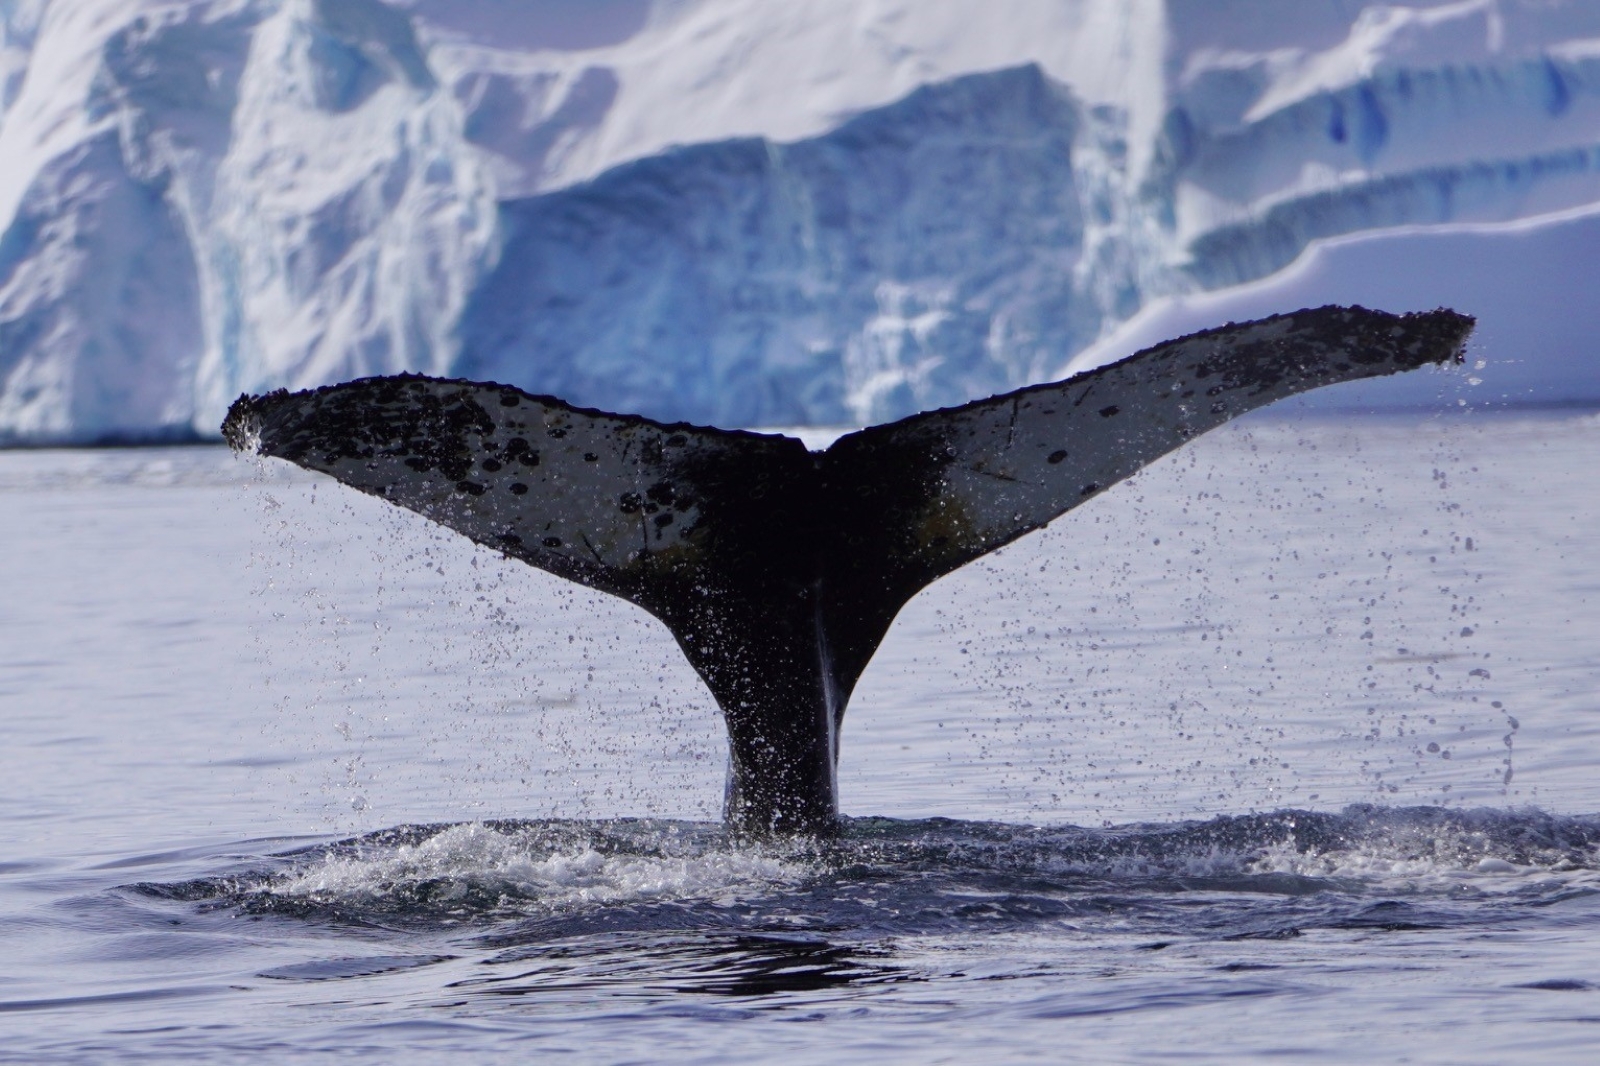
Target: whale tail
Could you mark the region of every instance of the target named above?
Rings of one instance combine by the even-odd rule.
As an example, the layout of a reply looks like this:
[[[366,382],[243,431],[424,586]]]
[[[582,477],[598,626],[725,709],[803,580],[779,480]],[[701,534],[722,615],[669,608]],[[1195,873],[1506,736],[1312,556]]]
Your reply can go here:
[[[837,734],[851,691],[902,605],[931,581],[1045,524],[1190,439],[1246,411],[1316,387],[1459,360],[1474,320],[1447,310],[1399,316],[1357,308],[1324,307],[1208,331],[1160,345],[1072,378],[864,429],[815,454],[791,437],[673,424],[585,409],[502,385],[404,375],[365,379],[304,392],[239,397],[222,428],[233,448],[286,459],[412,510],[521,561],[637,604],[667,625],[725,713],[732,757],[726,817],[740,831],[827,833],[836,819]]]

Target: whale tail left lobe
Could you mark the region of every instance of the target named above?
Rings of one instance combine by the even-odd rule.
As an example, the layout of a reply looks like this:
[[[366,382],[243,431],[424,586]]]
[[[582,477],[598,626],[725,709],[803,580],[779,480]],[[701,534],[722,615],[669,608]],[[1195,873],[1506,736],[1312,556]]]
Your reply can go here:
[[[836,817],[837,733],[852,689],[902,605],[933,580],[1045,524],[1206,430],[1256,407],[1324,385],[1459,360],[1474,320],[1450,311],[1398,316],[1356,308],[1327,307],[1213,330],[1172,341],[1075,377],[849,434],[815,454],[792,438],[659,422],[580,408],[508,386],[407,375],[366,379],[310,391],[239,398],[228,414],[223,433],[235,448],[286,459],[413,510],[514,558],[640,605],[667,625],[725,713],[730,741],[729,821],[745,832],[828,832]]]

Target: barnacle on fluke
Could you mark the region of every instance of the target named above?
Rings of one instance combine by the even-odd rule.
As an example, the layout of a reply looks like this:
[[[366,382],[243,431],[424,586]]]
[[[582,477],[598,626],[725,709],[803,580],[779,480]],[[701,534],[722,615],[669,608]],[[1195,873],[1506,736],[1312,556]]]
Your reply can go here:
[[[1044,524],[1192,438],[1244,412],[1316,387],[1460,360],[1474,320],[1448,310],[1399,316],[1358,308],[1324,307],[1198,333],[1070,378],[848,434],[818,454],[789,437],[698,427],[588,410],[502,385],[404,375],[366,379],[305,392],[239,397],[222,428],[233,448],[281,457],[416,511],[504,554],[640,605],[666,623],[722,708],[730,737],[729,820],[745,832],[828,832],[836,818],[837,735],[851,691],[901,606],[934,579]]]

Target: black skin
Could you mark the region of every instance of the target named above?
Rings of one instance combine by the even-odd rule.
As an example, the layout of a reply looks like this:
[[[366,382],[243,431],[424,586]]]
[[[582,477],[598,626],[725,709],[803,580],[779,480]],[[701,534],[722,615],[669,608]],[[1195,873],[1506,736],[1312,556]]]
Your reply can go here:
[[[1197,435],[1253,408],[1324,385],[1459,361],[1474,320],[1448,310],[1400,316],[1358,308],[1326,307],[1213,330],[1172,341],[1075,377],[851,433],[816,454],[791,438],[673,424],[588,410],[503,385],[405,375],[364,379],[307,392],[239,397],[222,428],[234,449],[281,457],[413,510],[519,560],[640,605],[666,624],[724,712],[732,756],[725,818],[741,836],[828,835],[837,830],[837,736],[851,692],[900,608],[926,584],[1052,520]]]

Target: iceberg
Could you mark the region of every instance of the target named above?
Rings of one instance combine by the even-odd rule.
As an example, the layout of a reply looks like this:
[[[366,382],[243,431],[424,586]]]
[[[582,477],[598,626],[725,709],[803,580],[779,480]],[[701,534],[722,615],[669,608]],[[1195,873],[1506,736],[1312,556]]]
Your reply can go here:
[[[1362,302],[1396,312],[1449,304],[1478,315],[1482,387],[1445,401],[1600,399],[1589,342],[1600,322],[1579,261],[1593,254],[1600,194],[1600,7],[1575,0],[1465,0],[1283,6],[1259,0],[988,0],[827,0],[787,6],[748,0],[601,0],[585,5],[522,5],[482,0],[18,0],[0,6],[0,444],[211,438],[234,395],[403,371],[492,378],[596,407],[730,426],[872,423],[1041,381],[1199,326],[1331,302]]]

